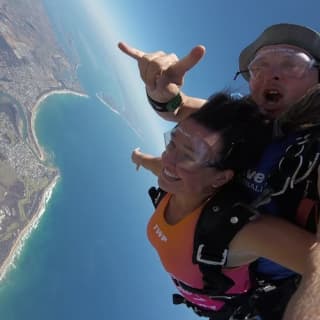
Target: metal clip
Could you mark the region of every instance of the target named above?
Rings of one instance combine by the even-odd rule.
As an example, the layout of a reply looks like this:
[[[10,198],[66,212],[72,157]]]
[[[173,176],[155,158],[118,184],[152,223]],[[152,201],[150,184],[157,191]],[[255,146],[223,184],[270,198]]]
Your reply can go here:
[[[204,244],[200,244],[198,248],[196,257],[197,261],[205,264],[212,265],[225,265],[227,257],[228,251],[227,249],[224,250],[222,254],[222,258],[221,261],[215,261],[204,259],[202,257],[202,251],[205,246]]]

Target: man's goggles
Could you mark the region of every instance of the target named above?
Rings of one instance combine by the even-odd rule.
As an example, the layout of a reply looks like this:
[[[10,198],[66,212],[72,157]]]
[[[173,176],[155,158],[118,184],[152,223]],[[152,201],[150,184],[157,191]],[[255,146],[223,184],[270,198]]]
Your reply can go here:
[[[315,59],[312,58],[303,52],[292,49],[282,48],[271,48],[262,51],[256,55],[254,59],[250,63],[248,67],[248,71],[251,79],[258,79],[265,75],[271,69],[276,69],[280,71],[282,75],[287,77],[294,78],[300,78],[304,76],[310,69],[314,67],[318,68],[319,66]]]
[[[273,69],[277,70],[284,76],[291,78],[301,78],[312,68],[319,68],[319,63],[314,59],[304,52],[289,48],[268,48],[270,49],[265,49],[259,52],[250,63],[247,70],[240,71],[236,73],[235,80],[238,75],[245,72],[249,73],[251,80],[256,80],[261,78],[268,72]]]

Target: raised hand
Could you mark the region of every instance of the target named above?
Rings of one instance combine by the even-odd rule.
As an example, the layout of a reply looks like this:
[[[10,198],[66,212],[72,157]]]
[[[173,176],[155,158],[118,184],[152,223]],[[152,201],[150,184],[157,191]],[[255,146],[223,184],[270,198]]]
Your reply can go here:
[[[180,87],[182,86],[186,72],[196,65],[205,53],[205,48],[199,45],[193,48],[188,55],[179,60],[175,54],[170,54],[160,51],[150,53],[146,53],[138,49],[131,47],[121,41],[118,46],[122,52],[135,59],[138,63],[140,75],[146,86],[147,91],[150,97],[156,101],[161,102],[166,102],[172,99],[180,91]]]

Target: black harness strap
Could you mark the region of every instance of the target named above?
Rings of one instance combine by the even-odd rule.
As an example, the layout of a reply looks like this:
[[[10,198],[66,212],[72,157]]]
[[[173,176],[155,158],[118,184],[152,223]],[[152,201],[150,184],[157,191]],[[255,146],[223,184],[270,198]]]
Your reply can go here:
[[[222,267],[226,265],[229,244],[234,237],[245,224],[256,217],[257,213],[248,206],[241,202],[246,199],[242,188],[240,188],[235,184],[231,184],[226,186],[209,201],[204,208],[197,224],[194,241],[193,263],[198,264],[203,276],[204,288],[203,293],[210,296],[214,296],[223,294],[234,285],[234,281],[221,272]]]
[[[202,308],[192,303],[179,294],[172,294],[172,301],[174,305],[185,304],[189,308],[190,308],[199,316],[203,317],[207,317],[213,320],[224,320],[228,319],[239,320],[253,320],[257,318],[251,318],[246,317],[248,314],[243,315],[243,317],[233,317],[233,316],[238,308],[238,306],[243,304],[243,302],[249,298],[245,295],[239,295],[236,299],[229,301],[229,303],[224,306],[219,310],[215,311],[216,310],[210,310]]]
[[[234,281],[221,272],[222,267],[226,264],[229,244],[240,229],[248,222],[256,217],[257,213],[240,201],[244,201],[246,198],[243,188],[234,183],[230,183],[222,188],[212,199],[210,199],[204,207],[197,223],[194,239],[194,247],[192,260],[194,264],[198,264],[203,276],[204,289],[199,289],[193,288],[179,281],[179,286],[190,292],[208,295],[213,298],[223,300],[227,300],[236,295],[226,295],[225,292],[234,285]],[[149,189],[149,194],[155,207],[157,206],[166,193],[159,188],[153,187]]]
[[[155,208],[157,207],[163,197],[165,196],[166,192],[164,191],[159,187],[157,188],[153,186],[149,188],[148,193]]]

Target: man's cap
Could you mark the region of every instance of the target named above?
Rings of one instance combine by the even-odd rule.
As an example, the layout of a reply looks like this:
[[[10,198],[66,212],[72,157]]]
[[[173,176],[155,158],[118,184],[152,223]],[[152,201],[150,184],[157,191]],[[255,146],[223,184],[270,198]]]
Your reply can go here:
[[[311,55],[315,59],[320,62],[320,33],[310,28],[303,26],[299,25],[282,23],[283,24],[279,24],[273,25],[264,30],[262,34],[253,42],[248,46],[240,53],[239,60],[239,71],[243,71],[248,69],[248,65],[252,60],[259,49],[265,46],[283,44],[292,45],[303,49]],[[242,75],[248,82],[249,78],[249,73],[242,73]]]

